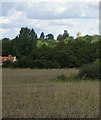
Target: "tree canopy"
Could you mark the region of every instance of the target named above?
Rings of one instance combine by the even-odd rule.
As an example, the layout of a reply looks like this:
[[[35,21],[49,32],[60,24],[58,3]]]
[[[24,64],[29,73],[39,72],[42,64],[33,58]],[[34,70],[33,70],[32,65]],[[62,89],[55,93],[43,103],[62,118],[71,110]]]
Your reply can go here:
[[[41,68],[61,68],[80,67],[84,65],[85,64],[91,63],[97,60],[97,59],[101,59],[99,56],[99,51],[100,51],[99,47],[101,42],[101,36],[99,35],[93,35],[91,36],[87,35],[79,37],[74,39],[74,37],[70,36],[67,30],[64,30],[64,33],[58,35],[56,40],[54,39],[54,35],[51,33],[47,34],[45,38],[44,32],[42,32],[38,39],[37,33],[33,30],[35,29],[30,29],[26,27],[25,28],[23,27],[15,38],[10,40],[9,38],[4,38],[1,40],[2,44],[2,55],[5,56],[12,55],[17,56],[17,62],[10,64],[11,65],[14,67],[22,67]]]

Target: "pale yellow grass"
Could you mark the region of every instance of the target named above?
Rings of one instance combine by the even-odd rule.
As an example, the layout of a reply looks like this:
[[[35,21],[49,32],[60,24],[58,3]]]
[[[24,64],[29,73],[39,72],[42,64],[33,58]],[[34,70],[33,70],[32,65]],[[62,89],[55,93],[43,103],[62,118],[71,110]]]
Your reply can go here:
[[[36,70],[22,69],[24,70],[16,69],[4,69],[3,72],[3,117],[9,118],[97,118],[99,115],[99,82],[97,81],[93,81],[69,82],[53,82],[53,79],[58,75],[64,74],[67,76],[77,74],[78,70],[72,69],[67,69],[61,70],[57,69],[49,70]]]

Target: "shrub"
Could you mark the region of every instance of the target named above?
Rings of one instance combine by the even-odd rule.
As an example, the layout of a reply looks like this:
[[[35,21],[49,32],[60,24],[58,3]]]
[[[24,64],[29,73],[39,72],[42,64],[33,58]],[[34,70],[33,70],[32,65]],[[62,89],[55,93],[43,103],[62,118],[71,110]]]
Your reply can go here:
[[[32,60],[29,58],[25,56],[23,57],[22,58],[17,60],[17,61],[12,64],[12,67],[15,68],[28,68],[33,67],[33,60]]]
[[[44,67],[47,68],[59,68],[59,63],[58,62],[46,61],[44,63]]]
[[[12,63],[10,60],[5,60],[7,61],[4,61],[2,66],[3,68],[7,68],[11,67]]]
[[[44,61],[40,60],[34,60],[33,67],[34,68],[41,68],[39,69],[44,68],[44,62],[46,61],[42,60]]]
[[[101,79],[100,71],[101,67],[99,66],[101,66],[101,62],[99,62],[98,60],[93,63],[88,64],[84,65],[83,66],[80,70],[77,76],[77,78],[82,79]]]
[[[66,80],[66,76],[64,74],[60,74],[62,75],[57,76],[57,80],[64,81]]]
[[[18,61],[16,61],[12,63],[12,67],[15,68],[19,67],[18,66]]]
[[[50,61],[42,60],[34,60],[33,67],[36,68],[59,68],[59,63]]]

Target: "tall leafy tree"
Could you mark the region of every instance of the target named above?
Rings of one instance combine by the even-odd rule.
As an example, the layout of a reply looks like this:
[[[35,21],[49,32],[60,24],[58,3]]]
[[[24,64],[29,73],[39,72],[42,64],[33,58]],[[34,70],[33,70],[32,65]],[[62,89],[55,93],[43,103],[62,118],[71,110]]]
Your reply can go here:
[[[53,34],[49,33],[51,34],[46,35],[46,39],[50,40],[54,40],[54,38]]]
[[[20,33],[15,39],[14,42],[15,40],[15,44],[14,48],[15,52],[18,57],[27,56],[29,56],[31,52],[31,50],[32,52],[34,48],[36,48],[37,41],[36,37],[37,39],[36,34],[33,29],[31,30],[26,27],[27,28],[21,28]]]
[[[12,55],[12,50],[13,52],[12,47],[12,42],[9,38],[5,38],[3,39],[2,40],[2,48],[1,46],[2,50],[2,55],[5,56]]]
[[[60,40],[58,41],[63,40],[63,38],[62,34],[60,34],[57,36],[57,40]]]
[[[31,31],[33,39],[37,39],[37,35],[34,30],[33,27]]]
[[[63,37],[64,40],[66,37],[69,37],[69,34],[67,30],[64,30]]]
[[[43,31],[40,35],[40,38],[43,39],[45,38],[44,32]]]

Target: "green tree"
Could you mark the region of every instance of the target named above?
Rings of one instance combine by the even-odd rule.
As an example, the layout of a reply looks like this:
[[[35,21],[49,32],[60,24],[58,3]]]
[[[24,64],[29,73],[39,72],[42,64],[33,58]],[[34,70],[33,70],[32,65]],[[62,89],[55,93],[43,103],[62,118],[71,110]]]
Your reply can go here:
[[[62,34],[60,34],[57,36],[57,40],[60,40],[58,41],[63,40],[63,38]]]
[[[44,33],[43,31],[40,35],[40,39],[44,39],[45,37]]]
[[[37,35],[34,30],[33,27],[31,31],[31,36],[33,39],[37,39]]]
[[[13,40],[14,44],[13,48],[15,52],[15,55],[20,58],[23,56],[29,56],[32,50],[33,52],[33,49],[36,49],[37,43],[36,34],[33,29],[31,30],[26,27],[27,28],[21,28],[20,33],[17,37]]]
[[[12,50],[13,52],[12,46],[13,48],[12,43],[12,42],[9,38],[6,38],[2,39],[2,55],[5,56],[12,55]]]
[[[74,40],[75,39],[71,36],[66,37],[64,40],[65,45],[66,44]]]
[[[19,58],[16,62],[14,62],[12,66],[14,67],[27,68],[34,66],[33,65],[33,59],[32,61],[29,57],[25,56],[22,56],[20,60]]]
[[[64,39],[69,36],[69,34],[67,30],[64,30],[63,36],[63,40]]]
[[[2,67],[4,68],[8,68],[12,66],[12,62],[9,60],[5,60],[7,61],[3,61],[3,63]]]
[[[51,34],[46,35],[46,39],[49,40],[54,40],[54,38],[53,34],[49,33]]]

